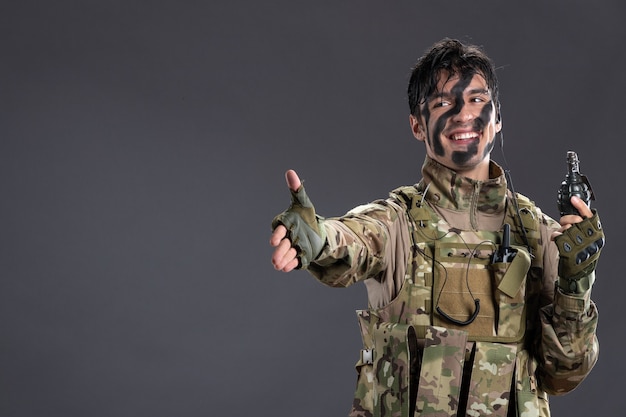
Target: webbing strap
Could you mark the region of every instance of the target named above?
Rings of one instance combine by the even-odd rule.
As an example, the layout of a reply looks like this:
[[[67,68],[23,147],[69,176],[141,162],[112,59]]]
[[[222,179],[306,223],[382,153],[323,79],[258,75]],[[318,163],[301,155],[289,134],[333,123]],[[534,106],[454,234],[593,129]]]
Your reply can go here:
[[[467,339],[467,332],[458,330],[447,329],[435,326],[427,326],[426,331],[417,396],[415,414],[421,416],[456,416],[461,388],[465,355],[465,347]]]
[[[409,415],[411,366],[417,353],[415,333],[411,325],[382,323],[372,329],[374,345],[372,363],[375,377],[373,389],[374,393],[373,403],[374,415],[386,416],[399,415]]]
[[[470,381],[466,416],[477,417],[487,415],[491,417],[506,417],[507,413],[513,374],[515,367],[517,346],[488,342],[476,342],[472,372]]]

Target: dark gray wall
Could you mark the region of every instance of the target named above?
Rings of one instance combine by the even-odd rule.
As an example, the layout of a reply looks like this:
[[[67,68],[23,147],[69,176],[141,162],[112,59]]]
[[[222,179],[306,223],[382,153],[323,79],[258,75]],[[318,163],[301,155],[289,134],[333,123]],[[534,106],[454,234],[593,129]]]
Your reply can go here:
[[[447,36],[483,45],[499,67],[506,156],[517,190],[531,196],[549,215],[556,216],[555,193],[564,175],[566,150],[576,150],[593,186],[608,238],[593,295],[600,311],[601,359],[588,379],[573,393],[553,400],[554,416],[616,415],[623,412],[620,381],[625,368],[621,343],[626,292],[621,262],[623,157],[619,150],[624,139],[625,7],[620,0],[606,1],[443,2],[397,1],[23,1],[0,4],[0,417],[247,416],[344,416],[349,409],[355,381],[354,365],[360,344],[354,309],[366,307],[365,288],[328,289],[301,272],[279,274],[270,266],[270,220],[289,203],[283,173],[288,168],[298,169],[320,214],[331,216],[386,194],[392,187],[418,181],[424,147],[410,136],[405,91],[408,73],[416,58],[433,42]],[[493,158],[502,162],[499,148]]]

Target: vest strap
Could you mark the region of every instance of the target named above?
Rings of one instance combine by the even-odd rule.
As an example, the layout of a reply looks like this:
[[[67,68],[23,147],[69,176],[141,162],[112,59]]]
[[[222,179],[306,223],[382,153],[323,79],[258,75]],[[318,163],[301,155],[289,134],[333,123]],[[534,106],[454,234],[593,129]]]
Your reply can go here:
[[[372,329],[374,347],[371,351],[371,364],[373,373],[372,390],[372,404],[374,416],[397,415],[409,415],[412,394],[411,381],[411,372],[417,357],[417,341],[413,326],[404,324],[381,323]],[[362,360],[367,364],[368,354],[362,356]]]
[[[459,330],[447,329],[435,326],[427,326],[426,331],[416,403],[416,414],[420,416],[456,416],[458,411],[459,397],[461,390],[465,352],[465,348],[467,340],[467,332]]]
[[[476,342],[471,377],[470,381],[466,415],[472,417],[479,417],[487,414],[491,417],[506,417],[507,415],[511,386],[515,368],[517,347],[513,345],[507,345],[490,342]]]

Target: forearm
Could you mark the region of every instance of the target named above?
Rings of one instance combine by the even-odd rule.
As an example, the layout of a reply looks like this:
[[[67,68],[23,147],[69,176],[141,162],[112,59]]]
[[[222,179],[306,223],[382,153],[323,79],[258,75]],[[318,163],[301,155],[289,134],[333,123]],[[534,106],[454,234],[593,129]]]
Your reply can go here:
[[[346,218],[342,219],[326,219],[323,224],[327,235],[326,242],[319,256],[306,269],[321,282],[332,287],[345,287],[375,274],[384,269],[384,258],[380,252],[380,248],[385,248],[386,238],[379,232],[374,234],[370,233],[365,236],[360,236],[354,229],[372,229],[365,223],[353,218]]]
[[[326,285],[337,287],[344,287],[369,278],[383,279],[385,272],[396,270],[399,257],[404,268],[409,239],[407,219],[404,214],[405,208],[389,200],[381,200],[353,209],[346,215],[339,218],[331,218],[324,220],[323,226],[327,236],[325,244],[320,254],[307,269],[319,280]]]
[[[596,332],[598,313],[595,305],[591,299],[592,286],[595,280],[595,271],[579,278],[580,285],[575,292],[567,293],[561,288],[558,275],[560,260],[559,248],[555,243],[546,244],[542,254],[543,276],[542,290],[538,302],[535,306],[538,315],[532,315],[535,329],[532,346],[539,367],[537,372],[538,382],[543,390],[552,395],[563,394],[575,389],[590,372],[598,359],[598,343]],[[547,217],[541,229],[541,239],[546,242],[550,242],[550,237],[559,225]]]
[[[591,298],[591,288],[581,294],[564,294],[557,285],[553,303],[541,309],[541,341],[539,350],[542,388],[550,394],[557,395],[566,393],[577,387],[591,371],[598,358],[599,348],[596,333],[598,314],[596,307]],[[589,278],[589,282],[593,282],[593,272]]]

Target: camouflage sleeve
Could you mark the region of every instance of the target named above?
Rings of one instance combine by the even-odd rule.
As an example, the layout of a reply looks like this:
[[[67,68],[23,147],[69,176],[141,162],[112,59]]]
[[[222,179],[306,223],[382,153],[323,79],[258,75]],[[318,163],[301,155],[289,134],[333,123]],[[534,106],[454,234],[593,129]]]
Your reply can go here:
[[[592,271],[588,278],[590,284],[587,290],[579,294],[566,294],[560,290],[556,284],[558,265],[558,252],[555,243],[545,244],[544,263],[544,289],[551,292],[552,301],[542,307],[539,315],[541,332],[540,343],[537,349],[538,360],[540,364],[538,375],[541,386],[548,394],[561,395],[571,391],[579,385],[591,371],[598,358],[599,348],[596,333],[598,314],[596,307],[591,298],[591,285],[596,277]],[[546,242],[550,242],[550,233],[559,226],[557,222],[544,215],[544,227],[542,227],[542,237]]]
[[[335,287],[344,287],[371,277],[377,282],[389,281],[381,292],[393,292],[395,287],[404,277],[410,241],[407,222],[406,208],[398,202],[389,199],[376,201],[353,209],[343,216],[325,219],[323,223],[327,236],[325,245],[321,253],[306,269],[324,284]]]

